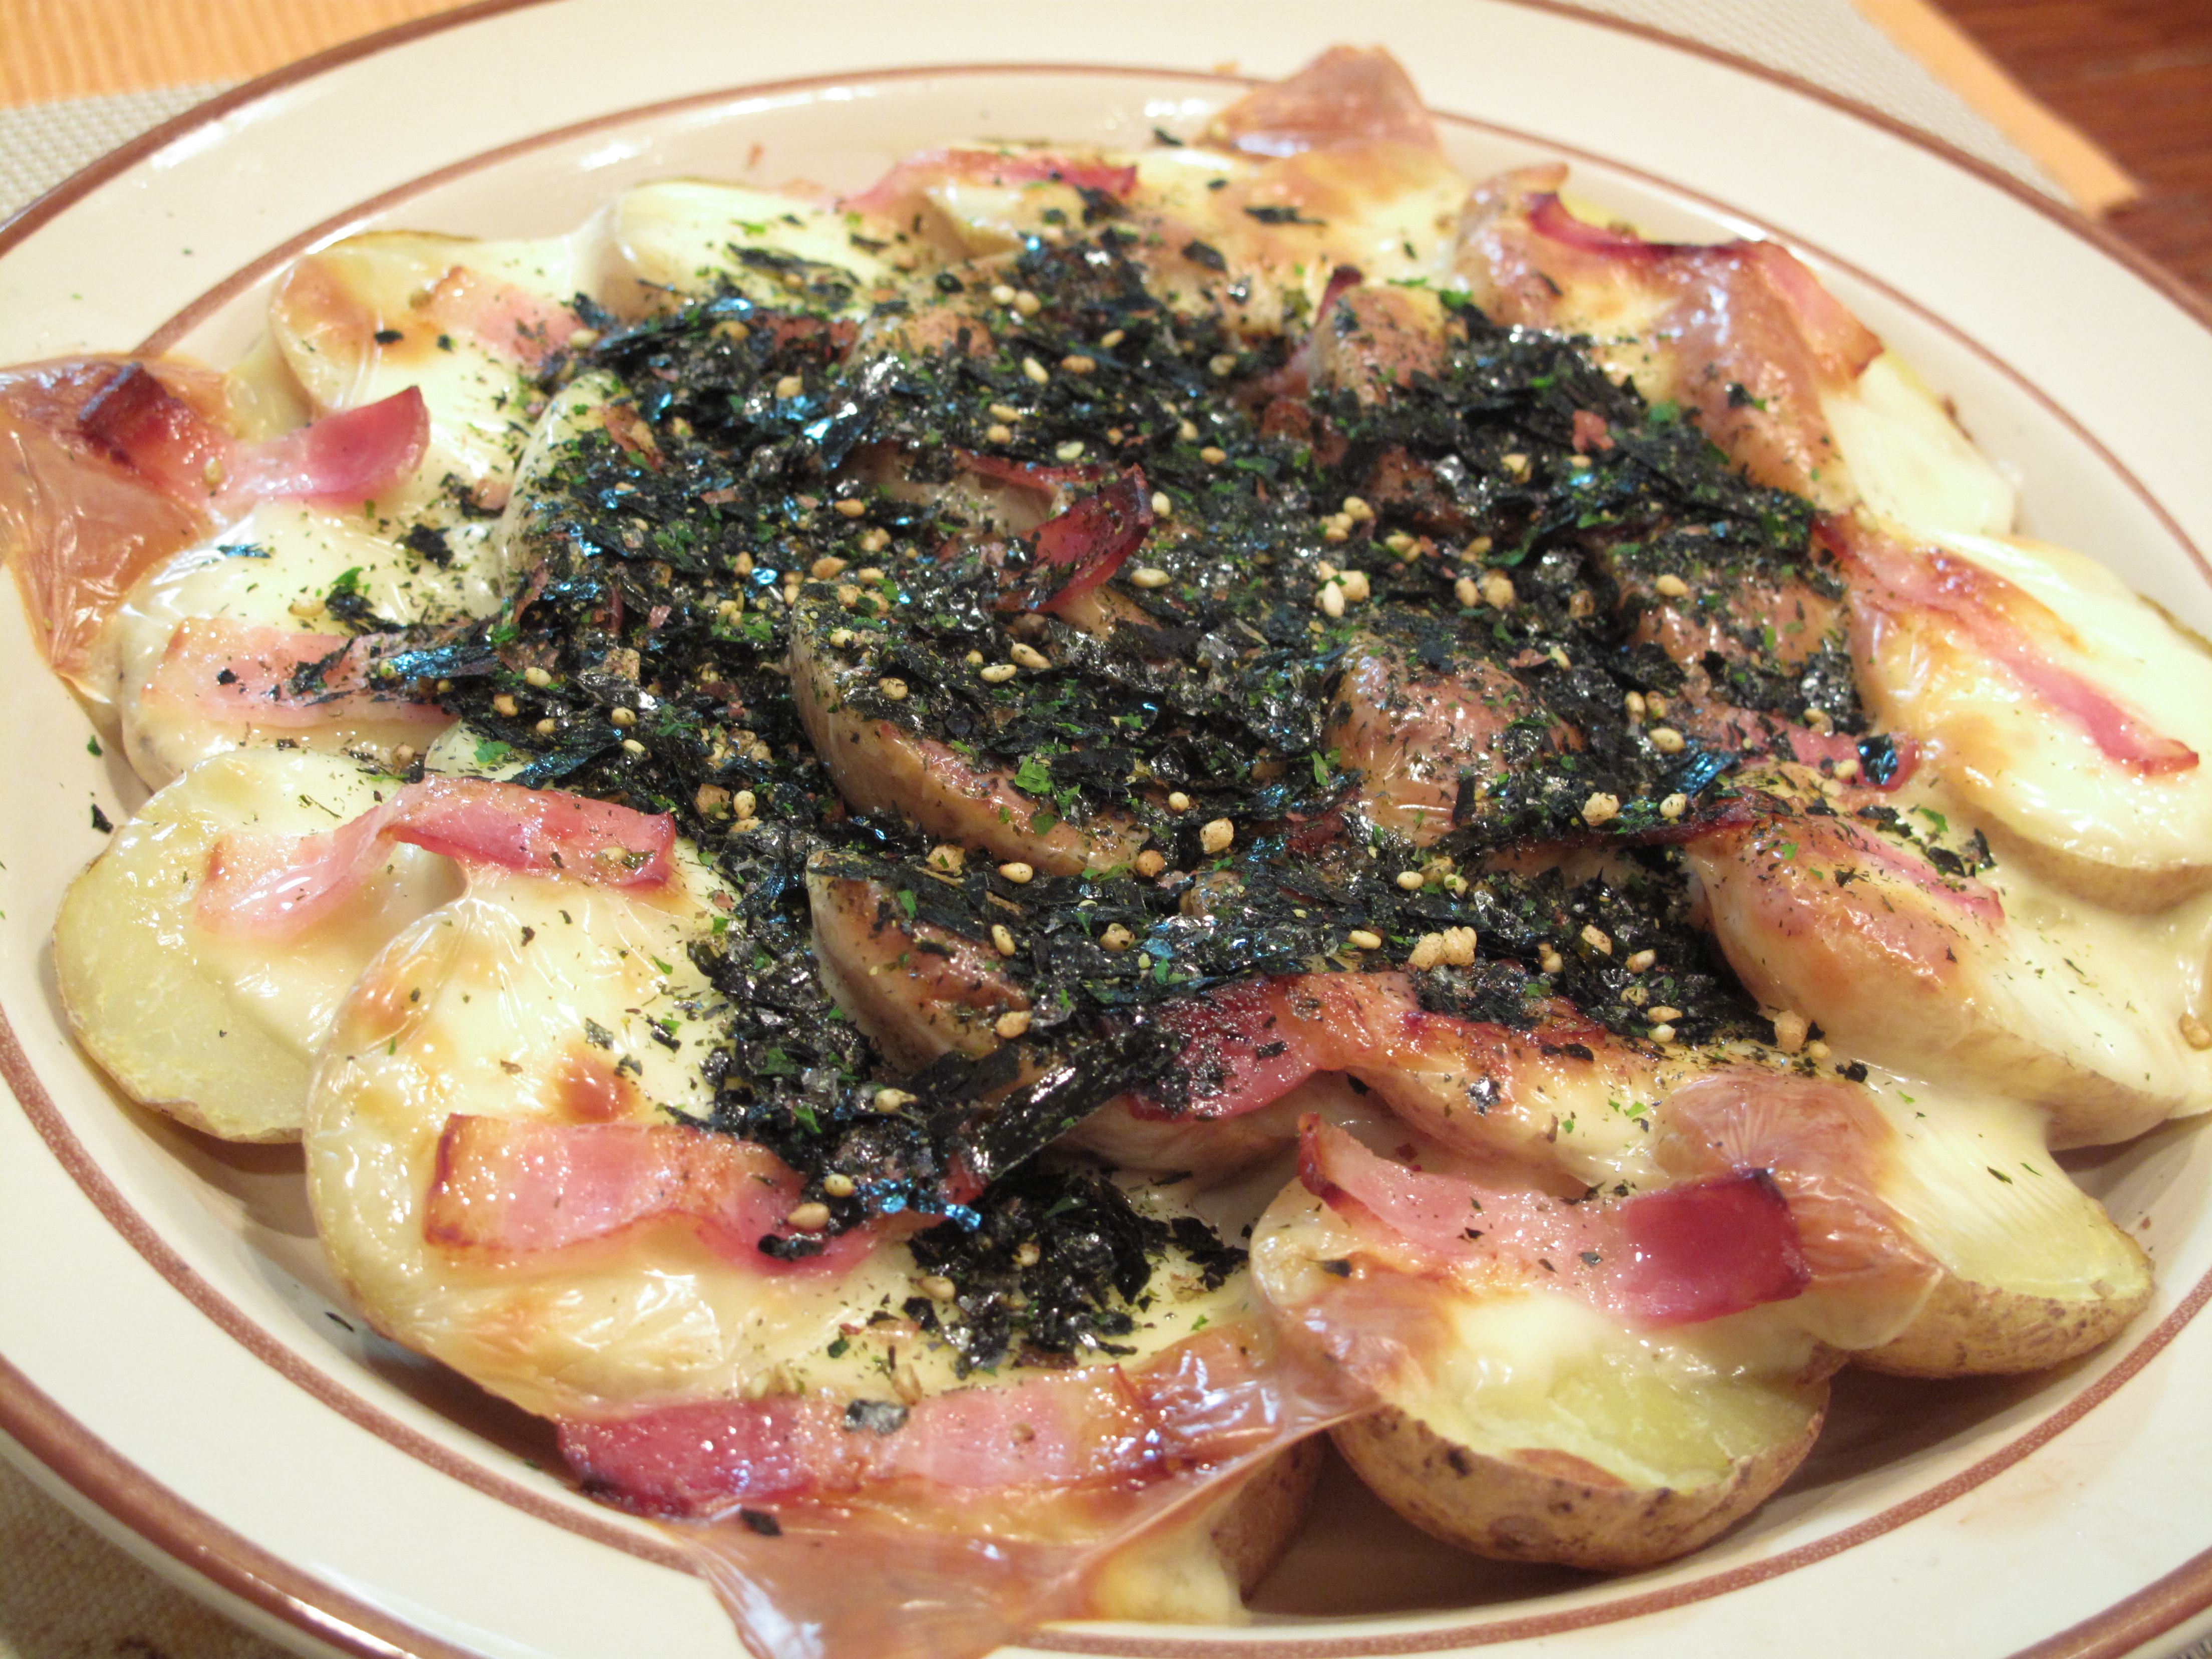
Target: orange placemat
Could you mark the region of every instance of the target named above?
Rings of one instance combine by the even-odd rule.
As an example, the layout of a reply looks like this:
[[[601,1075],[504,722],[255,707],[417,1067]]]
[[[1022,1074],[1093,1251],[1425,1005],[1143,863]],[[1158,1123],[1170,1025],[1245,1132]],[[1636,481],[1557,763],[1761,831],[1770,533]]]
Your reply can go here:
[[[0,102],[14,105],[49,102],[175,85],[249,78],[342,42],[429,14],[454,9],[455,0],[0,0]]]

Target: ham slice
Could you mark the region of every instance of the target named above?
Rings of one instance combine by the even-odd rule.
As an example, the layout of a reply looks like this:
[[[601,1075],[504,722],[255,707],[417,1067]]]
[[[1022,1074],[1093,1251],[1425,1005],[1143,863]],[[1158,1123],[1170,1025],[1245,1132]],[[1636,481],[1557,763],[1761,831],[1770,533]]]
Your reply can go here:
[[[571,794],[471,778],[433,776],[404,787],[383,805],[333,831],[303,837],[230,836],[216,844],[199,897],[197,918],[212,933],[278,940],[290,939],[337,908],[382,860],[381,843],[387,838],[412,843],[469,866],[534,873],[627,888],[658,887],[671,878],[673,820]]]
[[[765,1273],[803,1272],[833,1275],[848,1269],[877,1243],[877,1230],[853,1230],[836,1236],[814,1254],[785,1259],[760,1249],[763,1238],[788,1233],[786,1218],[801,1199],[803,1180],[765,1147],[683,1124],[629,1122],[572,1124],[454,1114],[440,1138],[425,1212],[425,1236],[433,1245],[518,1258],[612,1237],[640,1225],[668,1221],[688,1224],[724,1261]]]

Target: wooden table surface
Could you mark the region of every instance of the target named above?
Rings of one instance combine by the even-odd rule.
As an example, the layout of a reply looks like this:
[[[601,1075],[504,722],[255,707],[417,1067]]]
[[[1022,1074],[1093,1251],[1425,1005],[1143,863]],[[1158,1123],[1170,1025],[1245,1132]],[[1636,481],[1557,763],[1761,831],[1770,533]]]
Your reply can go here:
[[[1942,7],[2030,92],[2105,148],[2144,187],[2142,200],[2110,214],[2107,223],[2117,234],[2212,301],[2212,0],[1938,0]]]

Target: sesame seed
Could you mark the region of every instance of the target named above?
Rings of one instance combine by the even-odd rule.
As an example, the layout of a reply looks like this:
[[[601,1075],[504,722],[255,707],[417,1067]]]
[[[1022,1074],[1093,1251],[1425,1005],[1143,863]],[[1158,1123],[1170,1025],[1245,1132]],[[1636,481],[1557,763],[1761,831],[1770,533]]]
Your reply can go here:
[[[1097,367],[1095,359],[1085,354],[1070,354],[1060,360],[1060,367],[1063,371],[1074,375],[1087,375],[1094,373]]]
[[[641,757],[647,753],[647,747],[640,741],[635,738],[623,738],[621,746],[625,754],[634,757]]]
[[[1223,353],[1215,356],[1210,359],[1207,366],[1210,373],[1216,378],[1225,378],[1235,371],[1237,365],[1237,358],[1233,354]]]
[[[511,694],[502,692],[495,695],[492,701],[492,706],[495,713],[503,718],[513,719],[519,714],[519,706]]]
[[[1356,522],[1371,521],[1375,515],[1371,506],[1358,495],[1348,495],[1342,499],[1340,510],[1349,519]]]
[[[1475,929],[1468,927],[1456,927],[1442,930],[1443,959],[1447,965],[1462,967],[1472,966],[1477,959],[1479,936]]]
[[[1492,608],[1501,610],[1508,609],[1515,604],[1517,595],[1511,579],[1500,572],[1492,571],[1485,574],[1480,582],[1480,592],[1483,601]]]
[[[940,1274],[925,1274],[916,1279],[917,1286],[928,1299],[940,1303],[950,1303],[957,1295],[957,1285],[950,1278]]]
[[[1042,1260],[1042,1249],[1035,1241],[1025,1241],[1017,1247],[1014,1258],[1017,1267],[1026,1267],[1036,1265]]]
[[[1194,423],[1186,418],[1178,422],[1177,434],[1182,442],[1195,442],[1200,437],[1200,430]]]
[[[1662,818],[1671,822],[1678,820],[1685,815],[1688,804],[1688,798],[1685,793],[1676,793],[1666,796],[1660,804],[1659,810]]]
[[[1407,957],[1408,965],[1418,971],[1425,971],[1437,966],[1443,960],[1444,942],[1442,933],[1430,933],[1420,936],[1415,942]]]
[[[557,730],[557,723],[549,716],[536,722],[533,730],[538,736],[552,736]],[[408,758],[412,759],[412,752],[410,749],[408,752]],[[395,759],[398,758],[399,751],[395,750]]]
[[[1662,1022],[1652,1025],[1650,1030],[1650,1036],[1652,1041],[1664,1044],[1674,1042],[1677,1035],[1675,1028],[1672,1024]]]
[[[1628,719],[1632,721],[1640,721],[1648,711],[1644,698],[1641,693],[1632,690],[1626,694],[1624,703],[1625,711]]]
[[[1133,942],[1134,935],[1127,927],[1119,922],[1109,925],[1101,934],[1099,943],[1107,951],[1120,952],[1127,950]]]
[[[800,375],[793,374],[781,377],[776,383],[774,392],[777,398],[786,400],[798,398],[804,391],[804,382]]]
[[[1464,576],[1458,579],[1454,586],[1455,598],[1462,607],[1471,609],[1477,605],[1481,598],[1480,588],[1473,578]]]
[[[884,696],[892,701],[902,701],[908,696],[909,689],[902,679],[886,677],[879,682],[878,688]]]
[[[838,500],[833,505],[835,512],[848,518],[858,518],[865,515],[867,509],[866,502],[859,499],[848,497]]]
[[[965,856],[964,850],[956,844],[945,843],[932,848],[927,856],[927,863],[931,868],[945,873],[957,873],[964,868]]]
[[[854,573],[857,580],[865,584],[877,584],[884,580],[885,572],[878,567],[871,566],[861,568]]]
[[[412,745],[403,744],[394,746],[391,752],[391,759],[393,765],[403,769],[411,765],[416,757],[416,752]],[[540,726],[550,725],[550,721],[540,721]]]
[[[1345,598],[1340,586],[1334,581],[1322,585],[1316,598],[1316,604],[1324,614],[1334,619],[1342,617],[1345,613]]]
[[[1396,885],[1403,890],[1411,891],[1419,890],[1425,884],[1425,877],[1420,871],[1409,869],[1400,872],[1395,878]]]
[[[1474,537],[1467,544],[1464,550],[1466,556],[1474,558],[1480,558],[1489,554],[1493,545],[1493,538],[1486,535]]]
[[[1683,733],[1672,726],[1660,726],[1650,729],[1648,735],[1652,745],[1662,753],[1671,755],[1681,752],[1686,745],[1686,740]]]
[[[1653,584],[1656,592],[1665,598],[1676,599],[1686,597],[1689,592],[1688,585],[1680,576],[1668,573],[1658,576]]]
[[[1005,446],[1012,442],[1013,434],[1010,426],[1001,422],[993,424],[986,428],[985,435],[987,441],[995,446]]]
[[[1166,805],[1170,811],[1176,813],[1187,812],[1193,805],[1192,799],[1185,792],[1173,790],[1167,797]]]
[[[1014,308],[1024,317],[1034,316],[1042,309],[1042,302],[1039,296],[1025,289],[1015,293],[1013,302]]]
[[[2179,1030],[2185,1042],[2193,1049],[2201,1050],[2212,1049],[2212,1030],[2193,1013],[2183,1013],[2179,1023]]]
[[[1539,957],[1540,972],[1547,975],[1558,975],[1564,969],[1564,959],[1556,949],[1547,945],[1541,948]]]
[[[1049,375],[1043,365],[1033,357],[1024,357],[1022,366],[1023,373],[1029,380],[1036,384],[1042,385],[1048,382]]]
[[[837,603],[842,608],[849,610],[857,607],[863,599],[862,589],[852,584],[842,584],[836,589],[835,595]]]
[[[1810,1023],[1805,1015],[1792,1010],[1783,1010],[1773,1016],[1773,1024],[1776,1047],[1784,1053],[1794,1054],[1802,1048],[1809,1034]]]
[[[1085,452],[1085,442],[1081,440],[1068,440],[1056,446],[1054,451],[1055,458],[1063,462],[1072,462],[1079,459]]]
[[[848,561],[835,556],[823,556],[814,560],[808,568],[810,576],[817,580],[830,580],[843,573],[848,567]]]
[[[987,665],[979,671],[980,678],[988,684],[1001,684],[1013,678],[1018,671],[1015,665],[1008,662]]]
[[[1663,696],[1656,692],[1647,695],[1645,701],[1648,714],[1652,720],[1663,720],[1667,716],[1668,706],[1668,699]]]
[[[1040,672],[1051,667],[1050,660],[1040,651],[1025,642],[1017,641],[1010,647],[1008,654],[1014,664],[1034,672]]]
[[[1002,923],[993,924],[991,930],[993,944],[1001,956],[1012,957],[1018,949],[1014,936],[1009,928]]]
[[[524,671],[524,678],[526,684],[535,688],[545,688],[552,683],[552,675],[544,667],[533,665]]]
[[[1217,446],[1208,445],[1200,451],[1200,459],[1210,465],[1219,465],[1227,459],[1226,452]]]
[[[744,605],[742,596],[732,595],[719,601],[716,606],[717,614],[726,619],[734,617],[743,613]]]
[[[1861,764],[1857,757],[1847,757],[1835,763],[1832,775],[1837,781],[1847,784],[1854,781],[1860,775]]]
[[[1024,861],[1015,860],[1003,863],[997,866],[997,873],[1003,878],[1016,884],[1025,884],[1034,879],[1035,871],[1031,865]]]
[[[1350,603],[1364,603],[1371,597],[1371,584],[1365,572],[1355,569],[1344,572],[1340,584],[1346,600]]]
[[[877,1091],[872,1097],[872,1105],[874,1111],[880,1114],[895,1113],[914,1103],[918,1097],[911,1093],[896,1088],[886,1087]]]
[[[1016,290],[1009,284],[1000,283],[994,286],[989,291],[990,297],[994,302],[1002,306],[1012,305],[1016,296]]]
[[[1150,504],[1156,517],[1164,519],[1172,516],[1174,504],[1170,497],[1164,491],[1155,491],[1152,496]]]
[[[998,421],[1003,422],[1012,422],[1022,418],[1023,411],[1012,405],[1001,403],[994,403],[988,406],[988,412]]]
[[[1031,1024],[1031,1015],[1027,1010],[1013,1010],[1000,1015],[994,1023],[994,1030],[1001,1039],[1011,1041],[1025,1034]]]
[[[755,816],[757,807],[757,800],[755,792],[749,789],[743,789],[737,792],[731,799],[736,815],[741,817],[750,817]]]
[[[1509,474],[1516,478],[1525,478],[1530,471],[1530,458],[1524,453],[1515,452],[1507,453],[1500,457],[1501,465]]]
[[[1349,932],[1346,937],[1348,945],[1357,950],[1370,951],[1380,949],[1384,942],[1380,936],[1369,929],[1355,929]]]
[[[842,650],[849,648],[854,642],[856,636],[851,629],[839,628],[830,632],[828,641],[834,649]]]
[[[970,649],[964,656],[963,659],[968,666],[980,669],[986,662],[980,650]]]
[[[1233,842],[1235,831],[1233,823],[1228,818],[1218,818],[1208,822],[1200,828],[1200,842],[1202,852],[1209,855],[1218,854],[1227,850]]]
[[[1584,945],[1602,955],[1612,955],[1613,942],[1609,936],[1593,924],[1586,924],[1580,932],[1579,939]]]
[[[1680,1018],[1681,1011],[1671,1006],[1661,1005],[1651,1008],[1648,1011],[1649,1018],[1656,1023],[1669,1023]]]
[[[1606,792],[1595,792],[1585,800],[1580,815],[1587,825],[1596,828],[1619,817],[1621,804],[1618,796]]]
[[[826,1228],[831,1218],[831,1212],[827,1205],[817,1201],[811,1201],[797,1206],[785,1218],[786,1225],[794,1231],[814,1231]]]
[[[1832,719],[1825,709],[1812,708],[1806,712],[1805,723],[1809,729],[1820,735],[1830,735],[1833,730]]]
[[[1130,580],[1135,586],[1145,589],[1155,589],[1166,586],[1170,579],[1169,574],[1158,567],[1139,567],[1132,573]]]
[[[1109,350],[1118,346],[1126,337],[1126,331],[1117,327],[1108,331],[1100,337],[1099,344],[1102,349]]]
[[[1624,965],[1632,974],[1640,974],[1650,969],[1656,963],[1656,951],[1647,949],[1631,953],[1624,961]]]
[[[1826,1041],[1813,1039],[1807,1043],[1804,1052],[1808,1058],[1817,1060],[1827,1059],[1832,1051]]]
[[[822,1184],[825,1194],[835,1198],[844,1198],[852,1196],[858,1188],[852,1176],[842,1172],[830,1172],[823,1176]]]
[[[635,711],[625,707],[617,707],[610,711],[609,719],[617,727],[628,727],[635,725],[637,718]]]
[[[1133,862],[1133,868],[1139,876],[1148,878],[1158,877],[1165,870],[1167,861],[1164,854],[1155,849],[1149,848],[1139,852]]]

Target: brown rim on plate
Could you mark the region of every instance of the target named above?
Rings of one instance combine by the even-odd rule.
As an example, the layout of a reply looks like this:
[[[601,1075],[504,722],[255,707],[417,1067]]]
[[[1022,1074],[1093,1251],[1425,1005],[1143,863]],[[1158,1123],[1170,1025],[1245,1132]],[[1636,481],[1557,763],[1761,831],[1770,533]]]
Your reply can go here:
[[[472,1656],[370,1606],[264,1550],[144,1474],[108,1447],[0,1355],[0,1428],[81,1498],[143,1537],[159,1542],[178,1564],[227,1595],[332,1647],[364,1659],[472,1659]]]
[[[2166,1345],[2212,1297],[2211,1273],[2101,1377],[2051,1416],[1946,1481],[1829,1537],[1765,1559],[1660,1590],[1553,1613],[1516,1615],[1474,1625],[1356,1638],[1123,1638],[1077,1631],[1037,1632],[1030,1644],[1060,1651],[1194,1659],[1254,1653],[1273,1659],[1330,1659],[1477,1646],[1592,1626],[1706,1599],[1824,1559],[1927,1513],[2008,1468],[2101,1402]],[[0,1359],[0,1424],[85,1498],[198,1574],[319,1641],[365,1655],[404,1651],[443,1659],[459,1650],[313,1580],[212,1520],[127,1463]],[[562,1505],[496,1475],[393,1419],[292,1352],[222,1297],[161,1242],[94,1162],[50,1100],[0,1010],[0,1069],[58,1160],[118,1232],[188,1300],[264,1363],[386,1443],[533,1516],[650,1560],[681,1568],[680,1550]],[[1133,65],[953,65],[851,72],[694,95],[541,133],[425,175],[334,218],[240,272],[157,331],[155,340],[173,339],[201,314],[313,240],[444,179],[596,127],[755,92],[937,74],[1079,72],[1155,74],[1233,85],[1236,78]],[[1549,0],[1514,0],[1715,60],[1850,112],[1946,159],[2021,200],[2166,294],[2195,319],[2212,326],[2212,306],[2118,239],[2008,175],[1900,122],[1792,77],[1700,45]],[[474,19],[538,3],[538,0],[486,0],[362,39],[248,83],[152,131],[52,191],[0,228],[0,252],[131,165],[229,110],[344,63]],[[2212,1603],[2212,1550],[2109,1608],[2022,1653],[2022,1659],[2106,1659],[2161,1634]],[[2203,554],[2125,467],[2075,421],[1983,347],[1855,266],[1810,250],[1895,299],[1966,345],[2067,425],[2157,517],[2210,580]],[[1540,138],[1531,142],[1602,165],[1734,216],[1735,210],[1612,160]],[[1526,139],[1511,130],[1449,116],[1455,125]]]

